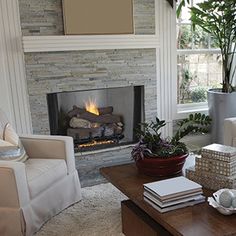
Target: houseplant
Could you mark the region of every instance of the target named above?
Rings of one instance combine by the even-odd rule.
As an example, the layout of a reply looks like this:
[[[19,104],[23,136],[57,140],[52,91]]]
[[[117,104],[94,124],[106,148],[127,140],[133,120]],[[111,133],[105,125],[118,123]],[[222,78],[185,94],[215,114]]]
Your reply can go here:
[[[196,6],[190,8],[191,12],[191,21],[194,29],[198,26],[213,37],[215,44],[220,48],[222,59],[222,87],[217,89],[210,89],[208,92],[208,99],[209,113],[212,118],[212,137],[214,142],[223,143],[223,120],[228,117],[236,116],[236,106],[234,105],[236,98],[235,88],[233,86],[233,79],[235,78],[236,66],[235,56],[236,48],[236,1],[234,0],[221,1],[217,0],[209,0],[196,4]],[[182,7],[189,3],[189,0],[181,0],[177,9],[177,15],[179,15]]]
[[[178,124],[179,128],[175,134],[171,139],[165,139],[161,137],[160,129],[166,125],[166,122],[157,118],[149,123],[142,123],[137,131],[136,131],[139,138],[138,144],[134,147],[131,154],[136,163],[138,169],[142,173],[153,176],[167,176],[176,174],[182,171],[182,168],[188,155],[188,151],[187,147],[184,143],[180,141],[183,137],[192,132],[197,133],[201,132],[205,133],[208,132],[211,121],[210,117],[200,113],[190,114],[188,118],[181,120]]]

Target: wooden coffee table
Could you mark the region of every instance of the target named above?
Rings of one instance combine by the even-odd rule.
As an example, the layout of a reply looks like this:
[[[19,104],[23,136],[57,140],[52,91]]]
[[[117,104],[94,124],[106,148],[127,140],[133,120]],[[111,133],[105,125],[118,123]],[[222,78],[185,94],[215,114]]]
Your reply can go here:
[[[121,203],[122,213],[122,227],[123,233],[127,236],[131,236],[178,235],[194,236],[221,235],[232,235],[230,236],[236,235],[236,215],[226,216],[220,214],[206,202],[197,205],[176,210],[165,213],[160,213],[143,200],[143,184],[146,183],[158,180],[157,178],[147,176],[139,174],[134,163],[116,166],[100,168],[101,174],[116,187],[130,199]],[[212,192],[204,188],[204,195],[208,196],[212,194]]]

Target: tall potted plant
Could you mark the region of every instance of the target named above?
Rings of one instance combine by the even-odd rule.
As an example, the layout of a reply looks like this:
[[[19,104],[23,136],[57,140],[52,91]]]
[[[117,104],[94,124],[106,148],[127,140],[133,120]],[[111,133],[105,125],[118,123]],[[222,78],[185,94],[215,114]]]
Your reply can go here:
[[[223,120],[228,117],[236,116],[236,105],[235,107],[236,97],[235,89],[233,86],[233,79],[235,79],[236,67],[236,60],[235,56],[236,48],[236,0],[208,0],[196,5],[196,7],[191,7],[191,19],[193,26],[193,30],[197,26],[201,27],[206,32],[212,35],[214,39],[214,41],[220,49],[222,58],[222,87],[217,89],[210,89],[208,92],[208,99],[209,113],[212,118],[212,141],[222,143],[223,141]],[[187,3],[189,3],[189,0],[181,0],[176,14],[179,15],[182,7]]]

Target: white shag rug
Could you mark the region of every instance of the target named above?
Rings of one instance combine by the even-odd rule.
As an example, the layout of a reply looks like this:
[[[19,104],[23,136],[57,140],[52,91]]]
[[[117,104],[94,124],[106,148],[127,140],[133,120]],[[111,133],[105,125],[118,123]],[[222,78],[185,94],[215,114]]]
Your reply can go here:
[[[82,195],[83,199],[81,201],[66,209],[62,212],[54,217],[45,224],[35,236],[122,236],[121,219],[121,204],[120,202],[127,198],[122,193],[109,183],[105,184],[102,184],[91,187],[82,188]]]

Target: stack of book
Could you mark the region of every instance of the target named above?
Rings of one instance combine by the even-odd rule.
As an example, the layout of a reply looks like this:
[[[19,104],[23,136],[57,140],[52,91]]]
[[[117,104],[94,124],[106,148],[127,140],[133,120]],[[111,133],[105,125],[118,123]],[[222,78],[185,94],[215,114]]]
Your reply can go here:
[[[201,185],[190,180],[182,176],[150,183],[144,184],[144,200],[151,205],[160,212],[162,213],[173,210],[185,207],[194,205],[205,201],[205,197],[202,194],[202,187]]]
[[[195,167],[188,168],[186,171],[186,176],[190,179],[194,181],[199,183],[205,187],[213,190],[217,190],[223,188],[236,188],[236,147],[227,146],[219,144],[212,144],[202,148],[201,155],[195,158]]]

